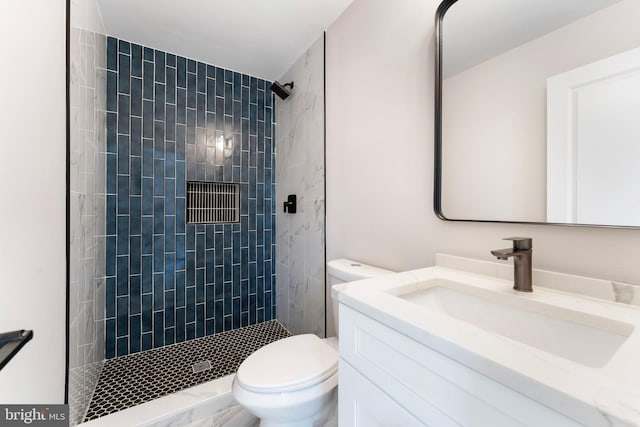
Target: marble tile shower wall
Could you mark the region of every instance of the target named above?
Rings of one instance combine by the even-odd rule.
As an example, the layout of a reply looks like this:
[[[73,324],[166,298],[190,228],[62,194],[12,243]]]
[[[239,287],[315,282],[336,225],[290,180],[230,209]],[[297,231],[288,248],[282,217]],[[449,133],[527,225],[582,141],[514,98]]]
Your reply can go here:
[[[107,41],[107,107],[106,322],[106,357],[111,358],[217,333],[273,319],[275,315],[275,239],[275,187],[273,170],[275,163],[273,99],[267,81],[110,37]],[[185,224],[186,182],[190,180],[240,183],[241,222],[210,225]]]
[[[324,38],[320,37],[292,66],[280,81],[285,82],[294,81],[295,85],[291,95],[285,102],[277,102],[278,130],[277,136],[278,158],[276,177],[280,207],[288,194],[298,194],[298,213],[286,214],[279,210],[276,216],[278,253],[276,257],[278,318],[291,333],[315,333],[321,337],[325,336],[325,252],[324,127]]]
[[[68,343],[69,361],[69,411],[71,425],[75,425],[83,418],[96,385],[104,357],[104,347],[105,267],[104,263],[105,249],[104,233],[105,229],[105,106],[105,77],[106,39],[96,0],[73,0],[70,17],[70,156],[69,160],[70,176],[70,204],[69,211],[70,223],[69,266],[69,339]]]

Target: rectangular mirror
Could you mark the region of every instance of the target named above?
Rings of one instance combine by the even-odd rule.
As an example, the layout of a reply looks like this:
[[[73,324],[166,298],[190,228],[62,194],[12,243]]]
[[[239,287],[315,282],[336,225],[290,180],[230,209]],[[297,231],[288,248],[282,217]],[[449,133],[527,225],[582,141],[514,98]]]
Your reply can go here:
[[[640,27],[636,18],[640,15],[640,0],[445,0],[439,7],[436,19],[437,42],[436,59],[436,138],[434,208],[440,218],[449,220],[538,223],[619,227],[640,227]]]

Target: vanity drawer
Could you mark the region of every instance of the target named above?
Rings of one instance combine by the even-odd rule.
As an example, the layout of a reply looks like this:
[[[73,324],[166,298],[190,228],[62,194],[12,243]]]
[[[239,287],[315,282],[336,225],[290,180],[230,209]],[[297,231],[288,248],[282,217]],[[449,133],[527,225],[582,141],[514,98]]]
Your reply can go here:
[[[401,403],[408,411],[427,425],[438,426],[460,425],[474,427],[496,426],[505,427],[525,426],[536,427],[580,427],[578,423],[451,359],[342,304],[340,308],[340,356],[370,381],[377,385],[396,401]]]
[[[339,426],[374,427],[380,426],[389,427],[421,427],[425,425],[411,415],[408,411],[388,396],[378,387],[369,381],[345,361],[341,359],[339,369],[339,415]]]

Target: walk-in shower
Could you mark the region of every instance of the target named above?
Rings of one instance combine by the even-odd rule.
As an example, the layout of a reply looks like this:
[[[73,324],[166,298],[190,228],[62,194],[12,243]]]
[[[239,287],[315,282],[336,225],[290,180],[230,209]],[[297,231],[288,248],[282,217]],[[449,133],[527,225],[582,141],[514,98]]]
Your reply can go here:
[[[324,109],[305,110],[299,102],[276,103],[290,94],[294,82],[285,85],[116,35],[103,23],[97,2],[85,0],[72,4],[69,48],[71,124],[70,159],[70,205],[69,398],[72,425],[91,420],[92,426],[103,418],[186,388],[220,379],[223,385],[245,357],[262,346],[293,333],[312,332],[324,337]],[[300,101],[308,97],[323,104],[323,69],[324,43],[322,37],[282,77],[283,81],[301,80]],[[299,195],[299,207],[295,216],[279,212],[288,191]]]

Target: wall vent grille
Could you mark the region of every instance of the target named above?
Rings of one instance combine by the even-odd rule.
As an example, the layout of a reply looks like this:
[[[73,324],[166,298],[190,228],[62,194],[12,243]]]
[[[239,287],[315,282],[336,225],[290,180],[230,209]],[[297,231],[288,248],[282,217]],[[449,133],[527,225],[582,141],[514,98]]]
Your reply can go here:
[[[240,217],[239,208],[239,184],[230,183],[187,181],[187,223],[192,224],[206,224],[229,223],[239,222]]]

